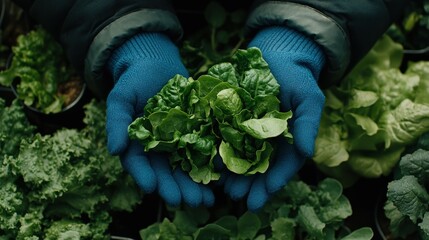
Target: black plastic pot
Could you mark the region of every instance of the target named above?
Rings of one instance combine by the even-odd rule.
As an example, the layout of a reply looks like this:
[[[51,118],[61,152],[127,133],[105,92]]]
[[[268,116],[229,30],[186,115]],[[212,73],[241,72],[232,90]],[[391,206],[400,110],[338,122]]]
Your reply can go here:
[[[26,105],[22,102],[26,114],[30,122],[35,125],[40,133],[45,134],[49,134],[54,132],[59,129],[64,128],[73,128],[80,129],[84,127],[83,119],[84,117],[84,110],[83,106],[88,103],[89,103],[92,98],[92,96],[87,88],[85,83],[83,83],[82,89],[79,95],[69,104],[63,108],[60,112],[56,113],[51,113],[47,114],[31,106]],[[11,89],[16,98],[18,97],[16,87],[19,82],[19,78],[18,80],[13,81]]]
[[[407,64],[410,62],[427,61],[429,61],[429,45],[428,47],[421,49],[404,49],[403,51],[404,55],[403,59],[401,69],[405,70],[407,68]]]
[[[8,107],[15,98],[15,96],[11,89],[12,88],[0,86],[0,98],[4,99],[6,102],[6,104]]]

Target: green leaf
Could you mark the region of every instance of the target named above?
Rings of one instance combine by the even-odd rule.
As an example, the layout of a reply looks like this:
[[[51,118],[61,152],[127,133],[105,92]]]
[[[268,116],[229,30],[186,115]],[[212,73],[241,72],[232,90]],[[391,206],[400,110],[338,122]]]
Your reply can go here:
[[[377,133],[377,132],[379,128],[375,122],[370,118],[366,116],[362,116],[357,114],[352,113],[348,113],[344,115],[346,122],[351,128],[355,128],[360,127],[367,135],[371,136]]]
[[[403,177],[400,179],[391,181],[388,185],[387,196],[390,201],[398,208],[401,213],[409,217],[414,224],[421,220],[429,209],[429,196],[425,188],[419,184],[417,178],[413,176],[408,175]]]
[[[427,95],[429,92],[429,61],[420,61],[416,62],[409,62],[406,70],[406,74],[412,76],[413,74],[418,75],[420,79],[419,84],[419,85],[416,90],[415,99],[414,97],[414,102],[418,103],[423,104],[429,105],[429,98],[428,100]]]
[[[230,239],[231,233],[230,235],[230,230],[224,228],[220,226],[213,224],[208,224],[202,228],[198,229],[196,233],[193,235],[195,235],[194,239],[197,240],[201,240],[212,239],[217,240]]]
[[[210,181],[215,180],[219,180],[220,176],[220,173],[216,173],[213,169],[214,167],[209,165],[205,166],[196,167],[194,164],[189,174],[193,181],[197,182],[198,183],[208,184]]]
[[[234,54],[232,57],[231,61],[235,67],[237,72],[240,76],[244,75],[247,71],[253,69],[258,70],[262,73],[263,72],[269,72],[269,70],[268,63],[263,59],[262,54],[262,53],[259,48],[253,47],[251,47],[247,49],[238,49]],[[273,94],[276,95],[278,94]]]
[[[426,212],[423,218],[423,220],[418,224],[419,228],[420,226],[421,232],[422,239],[429,239],[429,212]]]
[[[204,11],[204,16],[207,22],[214,28],[218,28],[222,26],[225,22],[226,18],[226,11],[222,5],[221,5],[216,1],[210,1],[208,5],[206,7]]]
[[[288,120],[293,116],[291,111],[286,112],[270,111],[266,115],[259,119],[251,119],[244,121],[240,123],[240,128],[244,131],[252,136],[257,139],[264,139],[276,137],[283,134],[285,137],[289,138],[288,133]]]
[[[410,219],[410,218],[400,212],[398,208],[394,205],[392,201],[388,200],[385,203],[384,208],[384,212],[386,216],[389,220],[389,229],[392,233],[393,236],[404,238],[411,234],[417,230],[416,226]]]
[[[374,151],[356,151],[351,153],[348,161],[348,165],[357,173],[361,176],[370,178],[374,178],[389,175],[392,170],[397,163],[400,159],[401,154],[404,150],[404,147],[400,147],[398,148],[390,148],[386,150]]]
[[[340,239],[343,240],[369,240],[373,239],[374,234],[371,228],[367,227],[362,227],[364,228],[360,228],[352,232],[346,236]]]
[[[280,119],[276,118],[262,118],[260,119],[250,119],[245,121],[240,124],[240,128],[244,131],[249,134],[253,137],[258,139],[262,139],[273,138],[278,136],[288,129],[288,125],[287,120]]]
[[[324,234],[323,232],[326,226],[326,224],[321,221],[317,215],[313,207],[311,206],[305,205],[301,205],[303,206],[299,206],[297,220],[300,226],[307,231],[309,235],[317,239],[322,239],[324,238]]]
[[[253,164],[249,162],[245,159],[237,157],[234,150],[229,143],[222,141],[219,147],[219,153],[221,157],[223,162],[229,170],[235,173],[240,174],[244,174],[249,170],[252,165]]]
[[[237,238],[240,239],[254,239],[259,231],[261,226],[261,222],[256,214],[247,211],[243,215],[242,214],[238,220],[237,225]]]
[[[352,215],[352,207],[350,203],[346,197],[342,195],[336,200],[337,201],[331,202],[325,206],[320,207],[320,209],[318,213],[318,215],[321,221],[327,224],[338,223],[340,223],[344,221],[344,220]]]
[[[326,178],[319,182],[318,185],[318,190],[316,191],[324,192],[322,193],[326,194],[327,200],[331,202],[336,202],[342,195],[343,188],[341,183],[337,180],[332,178]]]
[[[167,113],[163,112],[156,112],[147,116],[153,128],[154,135],[156,139],[161,140],[166,140],[166,141],[175,139],[175,134],[178,133],[182,134],[193,132],[191,131],[196,130],[199,125],[199,121],[188,114],[178,109],[172,108]]]
[[[243,106],[243,104],[237,92],[232,88],[227,88],[227,89],[220,90],[216,96],[216,100],[213,102],[213,106],[222,111],[223,115],[228,115],[226,116],[234,115],[238,113],[242,110]]]
[[[282,218],[277,218],[272,221],[270,225],[271,225],[272,237],[273,240],[295,239],[295,231],[296,223],[292,220],[288,218],[286,218],[280,217]]]
[[[234,67],[231,63],[227,62],[223,62],[223,63],[216,64],[211,67],[208,71],[208,75],[209,75],[224,82],[227,82],[233,86],[238,87],[237,73]],[[214,80],[207,81],[207,77],[202,78],[201,76],[198,80],[199,82],[200,80],[201,84],[208,82],[208,83],[213,82],[215,85],[218,81],[217,80],[213,81]]]
[[[267,170],[269,166],[270,159],[274,149],[270,143],[266,141],[264,141],[261,148],[256,151],[256,160],[254,160],[253,165],[247,172],[248,175],[259,173],[265,173]]]
[[[412,175],[416,177],[419,181],[419,182],[424,183],[428,181],[429,179],[429,151],[428,151],[421,149],[417,149],[417,150],[410,154],[404,155],[401,159],[399,164],[401,171],[402,175]]]
[[[275,96],[271,95],[268,95],[264,96],[257,96],[255,99],[255,106],[253,107],[253,111],[255,115],[257,118],[263,116],[269,112],[280,111],[280,100]],[[291,111],[290,114],[292,114]]]
[[[342,128],[338,125],[333,124],[329,125],[324,123],[323,118],[319,130],[318,135],[315,142],[315,153],[313,159],[317,164],[321,165],[325,165],[331,167],[339,166],[341,163],[346,162],[349,158],[349,154],[347,150],[347,141],[342,139],[343,132]]]
[[[212,72],[214,76],[206,75],[201,75],[197,80],[200,86],[200,96],[203,97],[204,97],[210,93],[214,87],[223,82],[221,77],[219,77],[220,75],[225,74],[224,70],[219,70],[219,73],[216,72],[216,68],[214,67],[212,68],[215,68]]]
[[[392,112],[388,112],[382,116],[379,122],[379,127],[385,129],[389,137],[390,142],[386,143],[388,148],[392,144],[399,144],[404,145],[412,143],[416,139],[425,132],[429,131],[429,105],[426,105],[414,103],[408,99],[405,99]]]
[[[219,129],[221,133],[222,137],[224,141],[229,143],[232,147],[236,149],[240,149],[243,146],[244,142],[244,137],[245,133],[238,130],[234,128],[227,123],[220,123],[219,125]]]
[[[44,239],[48,240],[67,239],[82,239],[89,238],[92,236],[90,228],[90,226],[86,224],[77,221],[67,220],[59,220],[61,221],[56,221],[46,230],[46,234],[44,238]]]
[[[368,107],[374,104],[379,98],[376,92],[370,91],[365,91],[356,89],[352,89],[352,90],[349,97],[350,97],[349,101],[346,107],[352,109],[357,108]]]
[[[178,107],[182,108],[184,103],[184,97],[186,96],[185,92],[190,91],[186,88],[194,81],[190,78],[186,78],[182,76],[177,74],[164,85],[163,87],[156,95],[149,99],[144,109],[146,115],[154,112],[161,111],[167,111],[172,108]]]
[[[130,138],[131,139],[144,140],[150,137],[151,136],[151,132],[147,129],[146,130],[144,122],[146,121],[146,118],[140,117],[133,121],[128,127],[128,131]]]
[[[240,86],[247,90],[254,99],[258,96],[272,95],[277,96],[279,92],[280,87],[276,80],[269,70],[262,69],[264,70],[256,69],[252,69],[245,71],[243,79],[239,82]]]

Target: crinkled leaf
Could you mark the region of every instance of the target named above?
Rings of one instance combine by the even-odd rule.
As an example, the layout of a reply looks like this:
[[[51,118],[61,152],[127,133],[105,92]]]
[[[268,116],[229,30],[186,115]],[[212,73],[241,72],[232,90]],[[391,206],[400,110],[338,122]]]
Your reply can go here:
[[[429,212],[426,212],[423,218],[423,219],[418,225],[420,228],[420,233],[422,237],[422,239],[429,239]]]
[[[427,182],[428,179],[429,181],[429,151],[427,151],[422,149],[418,149],[412,153],[402,156],[402,157],[399,164],[401,171],[402,175],[412,175],[416,177],[419,181],[419,182],[423,183]]]
[[[303,206],[299,206],[297,220],[299,225],[309,233],[309,234],[317,239],[323,239],[324,235],[323,231],[325,230],[326,224],[321,221],[317,215],[314,208],[311,206],[305,205],[301,205]]]
[[[208,75],[209,75],[224,82],[227,82],[233,86],[238,87],[238,82],[235,68],[234,67],[231,63],[227,62],[223,62],[223,63],[216,64],[211,67],[208,71]],[[212,82],[216,83],[218,81],[204,81],[207,82]],[[203,80],[202,78],[198,80],[200,81]]]
[[[399,144],[404,145],[412,143],[415,140],[421,135],[429,130],[429,105],[418,104],[406,99],[392,111],[387,113],[380,119],[379,123],[379,127],[385,129],[389,137],[390,142],[386,143],[388,148],[392,144]]]
[[[416,226],[410,219],[410,218],[403,214],[399,210],[393,203],[392,201],[388,200],[385,203],[384,207],[384,211],[385,215],[389,220],[389,229],[392,233],[394,236],[399,237],[405,238],[412,233],[416,231]]]
[[[420,78],[419,86],[418,87],[415,94],[415,102],[417,103],[429,105],[429,98],[427,97],[429,92],[429,61],[420,61],[418,62],[412,62],[408,63],[408,66],[406,72],[408,74],[415,74],[419,76]]]
[[[242,81],[240,81],[240,86],[246,89],[251,95],[254,98],[258,96],[273,95],[277,96],[280,90],[279,89],[280,87],[276,80],[270,71],[255,69],[250,69],[245,72]]]
[[[6,103],[4,99],[0,98],[0,164],[2,161],[3,156],[8,155],[16,156],[18,154],[20,142],[24,139],[29,139],[35,132],[35,126],[31,125],[25,114],[22,104],[17,100],[13,100],[10,106],[6,106]]]
[[[46,234],[43,238],[47,240],[70,239],[80,239],[91,238],[92,234],[91,230],[89,225],[78,221],[68,220],[59,220],[61,221],[57,221],[53,222],[51,226],[46,230]]]
[[[393,109],[406,99],[413,99],[414,97],[415,91],[419,84],[420,79],[417,75],[413,74],[404,74],[398,69],[391,69],[383,71],[376,71],[375,76],[372,78],[378,82],[379,90],[380,97],[384,103],[384,104],[388,105],[388,109]]]
[[[424,187],[420,185],[416,177],[408,175],[403,177],[400,179],[391,181],[388,185],[387,197],[399,210],[403,214],[409,217],[412,222],[416,223],[422,219],[429,208],[429,197],[428,193]]]
[[[318,213],[320,220],[327,224],[334,223],[339,223],[344,221],[344,220],[352,215],[352,207],[349,201],[345,196],[341,195],[338,199],[325,206],[321,207]]]
[[[282,218],[277,218],[272,221],[270,225],[271,225],[272,239],[274,240],[295,239],[295,231],[296,223],[291,219],[280,217]]]
[[[247,70],[254,69],[269,71],[268,63],[264,60],[262,56],[262,52],[258,48],[254,47],[251,47],[246,50],[242,49],[238,49],[234,54],[231,61],[239,75],[243,75]]]
[[[171,79],[163,87],[156,95],[149,99],[144,109],[145,113],[149,114],[158,111],[167,111],[172,108],[180,107],[184,104],[183,99],[186,95],[184,94],[187,89],[188,85],[192,83],[192,78],[186,78],[182,76],[177,74]]]

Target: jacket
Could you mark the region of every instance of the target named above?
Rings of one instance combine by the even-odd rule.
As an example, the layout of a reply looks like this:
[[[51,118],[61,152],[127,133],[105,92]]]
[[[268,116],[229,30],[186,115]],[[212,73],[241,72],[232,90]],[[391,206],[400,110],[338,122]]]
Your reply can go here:
[[[80,0],[54,1],[32,0],[16,0],[15,2],[28,11],[30,17],[49,31],[61,42],[71,63],[83,74],[88,86],[96,95],[104,98],[113,84],[104,67],[112,51],[137,32],[142,31],[151,31],[164,32],[177,42],[182,38],[186,26],[182,26],[181,22],[176,13],[175,8],[184,7],[183,3],[165,0],[152,1],[148,0]],[[244,28],[249,38],[260,29],[268,26],[279,25],[288,26],[305,34],[317,42],[322,48],[328,61],[322,72],[319,82],[322,87],[327,87],[339,82],[344,75],[366,54],[376,41],[396,19],[400,18],[407,0],[357,0],[353,1],[333,0],[298,0],[280,1],[256,0],[248,7],[248,18]],[[196,1],[195,5],[189,5],[196,8],[208,1]],[[235,4],[240,2],[245,6],[249,6],[243,1],[234,1]],[[189,0],[186,4],[192,4]]]

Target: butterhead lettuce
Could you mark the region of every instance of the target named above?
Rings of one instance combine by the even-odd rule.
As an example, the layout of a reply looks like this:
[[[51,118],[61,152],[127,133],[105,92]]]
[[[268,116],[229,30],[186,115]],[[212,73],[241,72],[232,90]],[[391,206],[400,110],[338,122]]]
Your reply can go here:
[[[323,112],[319,132],[316,141],[316,148],[314,160],[324,171],[340,178],[349,183],[360,177],[366,177],[373,178],[389,174],[400,158],[401,154],[407,145],[412,144],[421,135],[429,130],[429,106],[427,98],[429,91],[429,76],[428,72],[429,62],[423,62],[410,63],[405,71],[400,71],[403,55],[402,45],[392,41],[388,36],[384,36],[377,42],[373,48],[345,78],[339,86],[335,86],[325,90],[326,102]]]
[[[169,81],[156,95],[149,99],[144,109],[144,115],[131,123],[128,129],[130,138],[139,140],[144,146],[145,151],[156,151],[166,153],[173,168],[178,167],[187,172],[194,181],[206,184],[213,180],[219,180],[220,174],[215,169],[215,160],[218,155],[223,163],[231,172],[247,175],[265,172],[269,165],[270,159],[274,157],[275,138],[282,137],[292,140],[292,136],[288,130],[288,121],[292,116],[292,111],[280,112],[280,102],[277,97],[280,87],[270,70],[259,49],[255,48],[250,48],[246,50],[238,50],[232,57],[230,62],[224,62],[214,65],[204,74],[195,79],[177,75]]]

